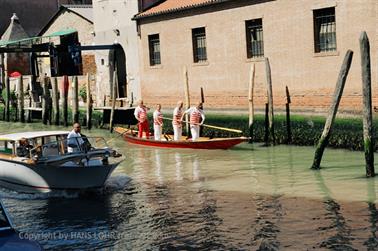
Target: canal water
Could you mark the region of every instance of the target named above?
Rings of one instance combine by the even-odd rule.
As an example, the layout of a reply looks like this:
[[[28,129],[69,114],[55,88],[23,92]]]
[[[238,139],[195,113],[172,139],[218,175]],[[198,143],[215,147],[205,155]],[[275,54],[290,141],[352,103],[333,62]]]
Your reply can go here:
[[[22,237],[36,240],[47,250],[74,250],[108,249],[117,250],[331,250],[378,250],[376,194],[378,181],[364,178],[364,153],[345,150],[326,149],[322,164],[324,169],[318,171],[309,170],[315,152],[313,147],[280,146],[264,147],[258,144],[242,144],[230,150],[185,150],[150,148],[130,145],[104,130],[82,131],[88,136],[103,136],[109,141],[109,145],[116,148],[125,156],[125,160],[109,179],[103,189],[84,193],[70,192],[55,192],[47,194],[23,194],[1,189],[0,195]],[[64,129],[32,124],[0,123],[0,129],[3,133],[47,129]]]

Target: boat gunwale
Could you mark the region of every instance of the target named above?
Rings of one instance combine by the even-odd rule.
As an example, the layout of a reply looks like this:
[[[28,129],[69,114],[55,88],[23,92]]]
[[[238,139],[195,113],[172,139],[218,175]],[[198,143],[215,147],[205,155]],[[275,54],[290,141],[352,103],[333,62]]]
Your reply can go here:
[[[170,140],[163,140],[159,141],[152,138],[151,139],[141,138],[127,134],[127,130],[121,127],[118,127],[114,129],[118,133],[123,136],[124,140],[133,144],[143,145],[148,146],[170,148],[181,148],[204,149],[228,149],[238,144],[248,140],[249,139],[246,137],[219,138],[215,138],[206,140],[193,141],[189,140],[182,140],[178,141]],[[217,144],[227,143],[224,145],[217,145]],[[232,145],[231,142],[236,142],[234,141],[238,142]]]

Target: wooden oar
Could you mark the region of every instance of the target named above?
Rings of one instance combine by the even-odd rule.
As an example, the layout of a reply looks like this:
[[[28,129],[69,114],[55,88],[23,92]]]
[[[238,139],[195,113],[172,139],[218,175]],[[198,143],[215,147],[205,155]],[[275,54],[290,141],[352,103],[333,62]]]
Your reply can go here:
[[[106,145],[107,144],[115,139],[116,139],[121,136],[122,136],[132,128],[127,128],[129,129],[123,129],[124,131],[115,137],[110,139],[111,140],[106,141]]]
[[[206,124],[202,124],[203,127],[204,126],[210,128],[222,130],[227,131],[238,133],[244,133],[240,130],[234,129],[222,127],[215,126]],[[168,120],[173,120],[173,119],[165,117],[162,118]],[[191,122],[185,121],[181,121],[185,123],[189,123]],[[200,124],[196,123],[197,125],[202,125]]]

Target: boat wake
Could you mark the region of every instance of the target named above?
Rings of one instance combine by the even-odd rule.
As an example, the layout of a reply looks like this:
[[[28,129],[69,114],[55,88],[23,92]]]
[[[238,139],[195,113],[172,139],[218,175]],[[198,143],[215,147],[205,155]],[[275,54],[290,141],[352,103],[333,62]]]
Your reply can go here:
[[[0,192],[0,198],[12,199],[23,200],[42,200],[52,198],[77,198],[81,195],[81,191],[66,191],[68,190],[53,191],[45,193],[24,193],[6,189],[1,187]]]
[[[131,178],[125,175],[116,175],[118,176],[113,176],[108,179],[105,184],[104,187],[100,188],[83,190],[55,190],[50,192],[44,193],[28,193],[18,192],[13,190],[9,190],[5,188],[0,188],[0,198],[6,199],[29,200],[42,200],[52,198],[62,198],[73,199],[81,197],[97,195],[102,195],[122,190],[125,188],[131,179]]]
[[[130,182],[131,178],[126,175],[115,175],[117,176],[113,176],[109,177],[104,186],[104,190],[109,191],[116,191],[123,190],[127,185]]]

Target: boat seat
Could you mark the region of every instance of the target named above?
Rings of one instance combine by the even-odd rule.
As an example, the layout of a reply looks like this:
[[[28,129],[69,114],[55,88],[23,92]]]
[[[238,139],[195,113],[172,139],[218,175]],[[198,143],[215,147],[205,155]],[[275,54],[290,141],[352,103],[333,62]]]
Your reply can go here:
[[[55,156],[59,155],[59,151],[58,146],[57,144],[51,144],[53,145],[43,146],[42,155],[42,156],[46,157],[51,156]]]

